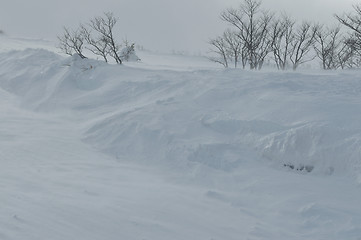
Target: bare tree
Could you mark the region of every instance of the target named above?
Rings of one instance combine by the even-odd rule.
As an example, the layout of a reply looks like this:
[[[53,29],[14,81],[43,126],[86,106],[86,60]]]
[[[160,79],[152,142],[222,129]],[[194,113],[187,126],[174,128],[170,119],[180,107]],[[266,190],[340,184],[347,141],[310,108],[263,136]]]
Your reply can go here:
[[[342,69],[348,68],[352,68],[353,66],[353,59],[355,54],[355,50],[351,41],[350,38],[344,38],[342,41],[342,43],[340,49],[337,53],[337,62],[338,66]]]
[[[218,63],[222,65],[226,68],[228,68],[228,61],[229,61],[228,57],[228,53],[227,44],[224,38],[222,37],[217,37],[215,38],[210,40],[209,43],[210,44],[212,48],[211,52],[215,54],[216,56],[209,57],[210,60],[214,62]]]
[[[320,26],[317,30],[315,37],[315,43],[314,48],[318,58],[322,61],[322,68],[326,70],[333,69],[337,69],[339,66],[339,61],[338,57],[341,50],[342,42],[340,38],[340,27],[336,27],[331,29]]]
[[[98,36],[94,37],[92,33],[92,30],[83,25],[80,26],[82,36],[89,46],[84,47],[94,54],[103,58],[105,62],[108,62],[108,57],[110,53],[109,45],[107,40],[102,36]]]
[[[111,12],[104,13],[104,16],[94,17],[90,22],[90,27],[99,34],[100,34],[100,38],[101,42],[105,45],[106,44],[109,49],[110,54],[118,64],[119,64],[123,63],[119,55],[119,52],[121,45],[117,43],[115,39],[113,30],[117,22],[117,18],[115,18]]]
[[[346,63],[348,68],[357,68],[361,66],[361,50],[359,46],[359,41],[357,36],[354,35],[356,34],[352,34],[348,36],[345,41],[346,49],[346,53],[350,54],[349,55],[349,58],[347,62]]]
[[[348,28],[353,31],[354,36],[353,40],[355,40],[354,46],[359,49],[361,49],[361,4],[353,5],[354,13],[346,13],[341,16],[336,14],[335,16],[336,18],[340,23]]]
[[[315,36],[317,31],[317,27],[313,26],[309,23],[307,22],[303,22],[298,28],[295,33],[293,40],[290,45],[289,58],[292,63],[293,66],[293,70],[296,70],[299,66],[300,65],[306,62],[313,60],[316,56],[313,56],[306,58],[312,47],[315,41]]]
[[[242,42],[241,38],[239,38],[236,32],[230,30],[226,30],[223,34],[223,37],[228,49],[228,55],[233,58],[234,66],[236,68],[241,57],[241,61],[244,69],[246,64],[247,58],[245,51],[246,52],[243,46],[243,42]]]
[[[288,16],[284,14],[281,19],[274,21],[271,32],[272,46],[273,53],[276,65],[278,69],[285,70],[288,64],[289,50],[294,39],[294,29],[295,21]]]
[[[238,8],[229,8],[221,13],[221,19],[235,28],[235,29],[225,31],[220,37],[214,39],[209,42],[217,56],[210,59],[227,67],[233,61],[236,68],[241,61],[244,69],[247,64],[252,69],[261,69],[269,53],[272,52],[277,68],[284,70],[290,65],[295,71],[300,65],[313,60],[317,57],[321,60],[323,69],[331,69],[361,67],[361,4],[353,6],[355,12],[341,15],[335,15],[339,22],[351,30],[351,34],[345,37],[340,27],[329,28],[305,22],[296,25],[296,22],[285,14],[280,18],[276,19],[272,13],[265,11],[261,7],[261,0],[244,0]]]
[[[261,11],[260,6],[261,6],[261,2],[257,0],[244,0],[239,9],[235,9],[231,8],[225,11],[221,15],[221,19],[227,22],[233,26],[238,30],[238,35],[243,41],[244,45],[248,52],[247,54],[249,63],[251,69],[260,69],[262,66],[265,58],[270,51],[271,42],[269,38],[268,39],[269,27],[272,19],[272,15],[265,11]]]
[[[257,47],[250,52],[255,52],[255,54],[253,58],[254,60],[254,67],[260,70],[261,69],[268,54],[272,52],[272,40],[269,35],[271,22],[273,17],[272,16],[269,12],[263,12],[263,16],[261,18],[262,24],[261,22],[260,31],[256,36],[255,47]]]
[[[350,36],[345,40],[345,44],[342,47],[346,50],[342,53],[340,58],[343,57],[347,59],[345,62],[347,67],[351,68],[354,67],[359,67],[361,64],[361,4],[353,5],[354,12],[344,13],[343,15],[339,15],[335,14],[336,19],[344,26],[348,28],[351,32]]]
[[[110,11],[101,16],[92,18],[87,24],[80,24],[77,30],[72,31],[67,28],[64,28],[64,34],[58,38],[60,42],[59,47],[64,53],[71,55],[75,52],[83,58],[85,58],[83,51],[85,50],[103,58],[105,62],[108,62],[110,57],[114,58],[115,62],[118,64],[122,64],[124,53],[121,48],[121,44],[119,44],[115,38],[114,31],[115,26],[118,20],[113,15]],[[135,44],[129,45],[127,41],[125,41],[126,47],[129,51],[129,56],[125,56],[135,58]],[[138,57],[137,60],[141,60]]]
[[[84,54],[83,55],[84,45],[84,38],[82,33],[78,30],[73,31],[68,29],[64,27],[64,32],[62,36],[58,36],[59,42],[59,47],[65,54],[72,55],[75,53],[79,55],[82,58],[86,58]]]

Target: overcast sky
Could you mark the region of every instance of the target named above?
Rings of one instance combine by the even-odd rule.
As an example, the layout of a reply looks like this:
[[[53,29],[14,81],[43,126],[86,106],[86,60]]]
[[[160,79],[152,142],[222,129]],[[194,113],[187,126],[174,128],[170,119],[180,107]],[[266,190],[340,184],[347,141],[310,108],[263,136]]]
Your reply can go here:
[[[90,18],[101,14],[106,11],[111,11],[120,19],[117,29],[121,36],[152,50],[168,51],[175,50],[186,50],[192,53],[196,53],[198,49],[204,51],[208,48],[206,43],[208,39],[222,32],[224,25],[219,17],[221,11],[229,7],[239,7],[240,0],[55,0],[1,0],[0,11],[0,28],[10,36],[19,37],[44,38],[53,40],[61,33],[63,26],[74,27],[81,22],[85,22]],[[351,10],[353,4],[357,3],[357,0],[263,0],[263,7],[270,10],[285,12],[299,20],[305,19],[330,24],[336,24],[332,13],[340,13]]]

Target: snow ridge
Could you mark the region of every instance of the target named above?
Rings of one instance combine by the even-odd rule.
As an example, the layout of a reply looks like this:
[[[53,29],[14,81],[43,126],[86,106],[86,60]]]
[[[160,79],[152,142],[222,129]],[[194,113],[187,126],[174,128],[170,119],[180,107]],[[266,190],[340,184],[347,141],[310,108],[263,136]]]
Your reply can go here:
[[[39,111],[70,111],[85,124],[83,139],[94,147],[118,158],[155,162],[182,164],[188,161],[207,165],[217,169],[232,170],[238,167],[245,157],[242,148],[253,152],[260,159],[266,159],[277,165],[312,166],[317,173],[330,174],[336,173],[349,174],[358,177],[361,162],[360,153],[361,130],[358,95],[361,90],[361,84],[355,77],[356,73],[351,72],[339,74],[335,72],[327,75],[290,73],[256,73],[244,71],[208,71],[194,72],[152,71],[109,65],[93,60],[83,60],[75,56],[66,59],[45,50],[29,50],[3,54],[0,59],[2,74],[1,88],[21,97],[23,107]]]
[[[358,71],[330,72],[254,72],[239,70],[173,70],[168,66],[162,70],[145,63],[110,65],[96,60],[60,56],[50,51],[38,49],[0,52],[0,159],[2,166],[0,170],[0,238],[8,240],[21,239],[165,239],[239,239],[240,235],[247,239],[358,239],[361,234],[360,186],[361,182],[361,84]]]

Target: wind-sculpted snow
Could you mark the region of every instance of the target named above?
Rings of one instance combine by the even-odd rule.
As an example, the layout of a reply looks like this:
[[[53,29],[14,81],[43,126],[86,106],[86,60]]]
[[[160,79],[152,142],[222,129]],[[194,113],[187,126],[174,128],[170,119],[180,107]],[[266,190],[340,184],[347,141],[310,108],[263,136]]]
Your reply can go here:
[[[361,168],[360,162],[361,152],[360,143],[361,135],[360,130],[341,129],[337,127],[325,126],[321,124],[308,124],[293,128],[280,132],[265,137],[260,147],[264,157],[273,160],[281,160],[285,164],[299,168],[303,166],[312,166],[312,169],[325,174],[333,174],[335,170],[339,172],[350,172],[359,176]]]
[[[181,70],[168,66],[161,70],[161,63],[152,69],[151,64],[113,65],[90,59],[81,59],[76,56],[64,57],[45,50],[28,49],[0,53],[0,163],[0,207],[0,233],[1,239],[168,239],[241,239],[303,239],[349,239],[358,240],[361,235],[360,187],[361,181],[361,82],[358,71],[328,72],[253,72],[242,70]]]
[[[133,161],[145,161],[151,164],[158,162],[182,165],[189,161],[228,171],[235,170],[241,165],[241,159],[255,161],[264,158],[279,166],[312,166],[315,172],[329,174],[340,173],[358,176],[361,162],[360,153],[360,139],[361,120],[360,103],[361,83],[357,78],[358,72],[318,74],[282,73],[256,73],[244,71],[205,71],[183,72],[143,70],[121,66],[108,65],[94,60],[83,60],[76,56],[64,59],[50,52],[43,50],[27,50],[4,54],[0,57],[2,77],[1,86],[6,91],[21,96],[23,106],[40,111],[70,111],[73,116],[83,121],[84,141],[111,155]],[[254,152],[260,159],[247,159],[248,152]]]

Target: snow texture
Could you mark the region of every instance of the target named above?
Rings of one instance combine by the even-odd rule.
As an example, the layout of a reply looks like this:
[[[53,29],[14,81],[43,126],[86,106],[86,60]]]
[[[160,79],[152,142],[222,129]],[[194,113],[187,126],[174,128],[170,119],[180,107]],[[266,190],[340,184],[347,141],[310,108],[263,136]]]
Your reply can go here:
[[[255,72],[240,70],[222,70],[198,57],[176,56],[143,52],[138,53],[143,62],[126,63],[121,66],[94,60],[60,56],[42,41],[13,39],[0,37],[0,203],[0,239],[8,240],[71,239],[155,239],[160,240],[209,239],[286,239],[361,239],[361,110],[361,80],[359,71],[307,72],[277,72],[270,70]]]

